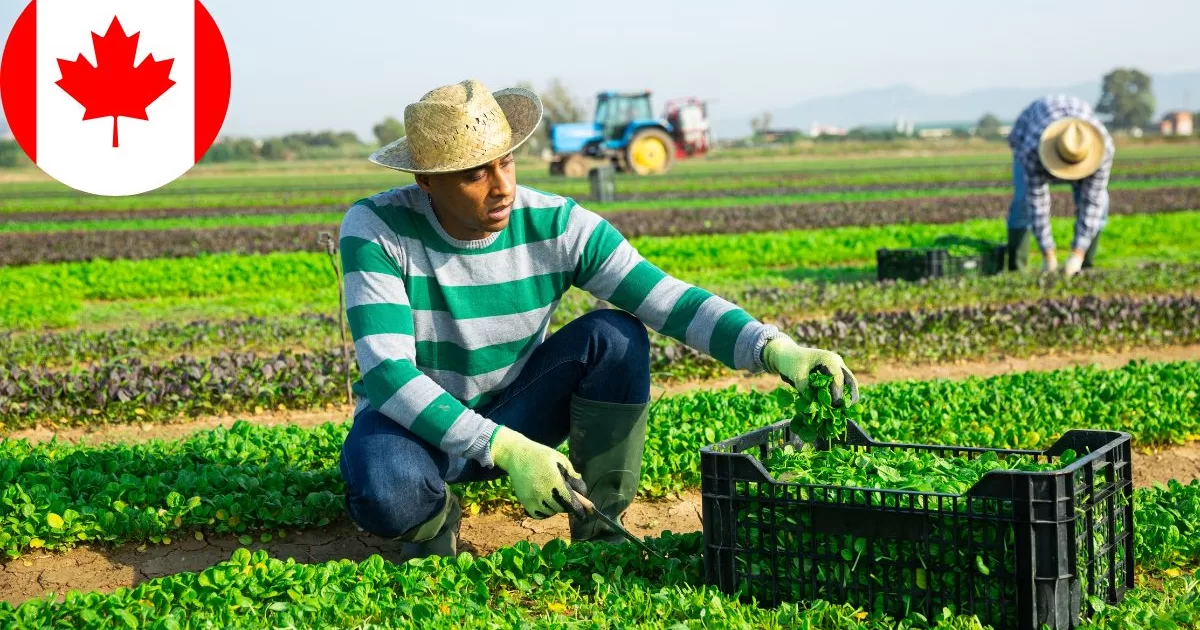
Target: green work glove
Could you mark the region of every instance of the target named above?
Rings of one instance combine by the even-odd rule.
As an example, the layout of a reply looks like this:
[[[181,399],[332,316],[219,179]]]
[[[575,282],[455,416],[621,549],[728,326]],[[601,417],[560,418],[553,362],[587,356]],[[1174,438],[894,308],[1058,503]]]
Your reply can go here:
[[[491,445],[493,461],[509,475],[514,489],[521,504],[532,517],[542,519],[563,511],[573,512],[580,516],[584,515],[584,510],[572,491],[586,492],[584,484],[566,456],[554,449],[529,439],[520,433],[501,425],[493,435]]]
[[[786,336],[780,336],[768,342],[763,351],[762,359],[768,371],[780,375],[784,381],[799,389],[808,387],[808,375],[815,370],[833,377],[830,391],[833,407],[843,406],[843,390],[849,390],[849,404],[857,404],[859,397],[857,381],[838,354],[825,350],[802,347]]]

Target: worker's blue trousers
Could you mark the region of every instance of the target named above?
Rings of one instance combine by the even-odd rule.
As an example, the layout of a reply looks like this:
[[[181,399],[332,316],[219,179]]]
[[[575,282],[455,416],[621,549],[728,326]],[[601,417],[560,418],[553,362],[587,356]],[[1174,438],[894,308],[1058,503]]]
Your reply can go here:
[[[570,417],[569,407],[572,394],[600,402],[639,404],[650,401],[649,342],[645,325],[626,311],[606,309],[587,313],[549,336],[532,354],[515,381],[493,401],[477,411],[500,425],[507,426],[542,444],[558,448],[568,436]],[[342,448],[340,467],[346,486],[346,507],[352,519],[366,531],[388,538],[396,538],[437,515],[446,500],[445,484],[496,479],[505,474],[498,467],[486,468],[476,461],[448,455],[383,414],[369,407],[358,414]]]

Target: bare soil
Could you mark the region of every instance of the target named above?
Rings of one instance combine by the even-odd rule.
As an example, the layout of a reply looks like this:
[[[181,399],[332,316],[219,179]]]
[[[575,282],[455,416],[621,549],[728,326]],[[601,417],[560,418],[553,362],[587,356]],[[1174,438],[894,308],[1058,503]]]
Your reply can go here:
[[[258,414],[205,416],[194,419],[182,419],[178,422],[99,425],[75,427],[52,427],[42,425],[12,432],[9,437],[37,442],[45,442],[55,438],[62,442],[77,442],[83,440],[90,444],[123,443],[134,443],[152,440],[175,440],[184,438],[196,432],[231,425],[239,419],[267,426],[293,424],[303,427],[312,427],[328,422],[341,422],[352,417],[354,407],[347,405],[332,405],[322,410],[295,411],[270,411]]]
[[[1135,487],[1146,487],[1158,483],[1165,485],[1172,478],[1185,484],[1194,479],[1200,479],[1200,442],[1192,442],[1184,445],[1174,445],[1157,449],[1134,449],[1132,463]]]

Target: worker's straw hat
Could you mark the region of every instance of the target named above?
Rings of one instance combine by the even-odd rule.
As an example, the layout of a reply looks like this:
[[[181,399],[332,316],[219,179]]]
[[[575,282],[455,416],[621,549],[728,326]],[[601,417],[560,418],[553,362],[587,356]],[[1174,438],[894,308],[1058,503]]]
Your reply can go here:
[[[404,121],[407,136],[383,146],[369,156],[370,162],[401,171],[420,174],[448,173],[474,168],[499,158],[518,147],[530,137],[540,122],[543,110],[542,104],[535,92],[522,88],[510,88],[491,92],[478,80],[468,79],[458,83],[436,88],[405,108]]]
[[[1078,180],[1089,176],[1097,170],[1103,160],[1106,150],[1104,138],[1100,130],[1093,124],[1081,118],[1066,117],[1049,124],[1041,135],[1038,150],[1041,163],[1052,176],[1064,180]]]

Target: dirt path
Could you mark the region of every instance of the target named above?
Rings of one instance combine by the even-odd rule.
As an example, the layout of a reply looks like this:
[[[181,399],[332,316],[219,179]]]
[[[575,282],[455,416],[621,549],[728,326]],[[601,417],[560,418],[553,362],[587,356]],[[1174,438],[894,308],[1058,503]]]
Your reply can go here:
[[[862,385],[875,383],[914,379],[984,377],[1026,371],[1045,371],[1080,365],[1095,364],[1107,369],[1115,368],[1135,359],[1154,361],[1200,360],[1200,345],[1137,349],[1119,352],[1053,354],[1028,358],[1003,357],[992,361],[962,361],[954,363],[921,365],[901,364],[883,364],[870,371],[856,373]],[[139,442],[154,439],[180,439],[198,431],[230,425],[239,418],[266,425],[294,424],[304,427],[312,427],[327,422],[339,422],[350,418],[354,407],[345,405],[332,405],[323,410],[271,412],[258,414],[209,416],[172,423],[152,423],[62,428],[41,426],[12,432],[8,437],[43,442],[57,436],[60,441],[77,441],[85,438],[89,443]],[[651,394],[656,397],[665,389],[667,396],[703,388],[720,389],[735,385],[744,390],[770,391],[782,384],[778,376],[761,374],[674,383],[665,386],[655,385]]]
[[[994,360],[976,360],[934,364],[882,364],[869,371],[855,372],[861,385],[908,380],[928,380],[942,378],[955,380],[971,377],[986,377],[1027,371],[1048,371],[1077,366],[1093,364],[1105,369],[1114,369],[1138,358],[1155,362],[1200,360],[1200,345],[1156,347],[1115,352],[1079,353],[1055,353],[1026,358],[1000,357]],[[760,374],[675,383],[665,387],[668,396],[702,388],[719,389],[735,385],[741,389],[771,391],[782,383],[777,375]]]
[[[1200,442],[1192,442],[1184,445],[1165,447],[1152,451],[1134,450],[1133,455],[1133,468],[1135,487],[1143,487],[1158,483],[1164,484],[1172,478],[1186,484],[1194,479],[1200,479]]]
[[[135,443],[154,439],[173,440],[184,438],[199,431],[213,429],[219,426],[229,426],[240,419],[268,426],[284,424],[295,424],[302,427],[312,427],[328,422],[339,422],[349,419],[352,415],[354,407],[347,405],[333,405],[323,410],[309,411],[274,411],[257,414],[204,416],[192,420],[182,419],[178,422],[160,423],[121,424],[78,427],[56,428],[41,426],[11,432],[10,437],[44,443],[55,437],[62,441],[74,442],[84,440],[91,444],[114,443]]]

